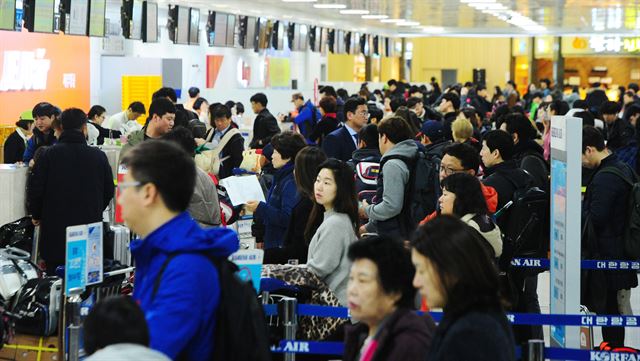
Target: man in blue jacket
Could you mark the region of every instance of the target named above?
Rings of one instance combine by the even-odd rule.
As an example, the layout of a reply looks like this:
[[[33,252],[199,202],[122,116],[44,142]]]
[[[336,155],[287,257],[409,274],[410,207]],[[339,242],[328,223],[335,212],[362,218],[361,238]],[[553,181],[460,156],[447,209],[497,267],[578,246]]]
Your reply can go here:
[[[173,359],[200,360],[209,358],[213,351],[217,308],[220,303],[220,290],[217,270],[207,256],[226,258],[238,249],[239,243],[236,233],[227,229],[217,228],[205,230],[199,227],[186,211],[195,186],[196,170],[194,160],[176,145],[161,140],[151,140],[140,144],[129,151],[123,160],[128,172],[118,186],[123,218],[132,231],[142,238],[131,242],[131,250],[136,262],[136,273],[134,297],[144,311],[150,332],[151,348],[162,352]],[[172,260],[164,264],[170,255]]]
[[[316,125],[321,120],[322,116],[318,110],[313,104],[310,99],[305,102],[302,93],[296,93],[292,95],[292,101],[298,111],[298,115],[293,119],[298,128],[300,133],[304,136],[308,143],[313,144],[309,139]]]

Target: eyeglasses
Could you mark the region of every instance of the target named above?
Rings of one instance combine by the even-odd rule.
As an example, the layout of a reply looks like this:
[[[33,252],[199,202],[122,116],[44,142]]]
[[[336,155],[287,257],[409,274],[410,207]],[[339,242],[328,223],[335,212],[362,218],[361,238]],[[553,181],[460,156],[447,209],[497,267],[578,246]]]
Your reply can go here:
[[[362,112],[359,112],[355,114],[360,115],[365,117],[369,117],[370,113],[366,111]]]
[[[131,181],[129,182],[119,182],[117,186],[118,190],[118,192],[122,192],[126,189],[132,187],[138,187],[143,185],[147,183],[136,181]]]
[[[453,174],[465,171],[465,169],[455,169],[448,167],[442,167],[441,165],[440,170],[440,172],[442,172],[446,175],[448,176]]]

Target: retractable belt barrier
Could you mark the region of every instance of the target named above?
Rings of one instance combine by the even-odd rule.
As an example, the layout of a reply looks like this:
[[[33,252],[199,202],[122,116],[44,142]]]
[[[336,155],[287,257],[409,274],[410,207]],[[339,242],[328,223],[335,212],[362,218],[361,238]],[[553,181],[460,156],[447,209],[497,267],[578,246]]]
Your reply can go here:
[[[616,260],[581,260],[581,268],[591,270],[617,270],[619,271],[640,270],[640,261]],[[526,268],[535,268],[550,269],[550,260],[543,258],[514,258],[511,262],[511,267]]]

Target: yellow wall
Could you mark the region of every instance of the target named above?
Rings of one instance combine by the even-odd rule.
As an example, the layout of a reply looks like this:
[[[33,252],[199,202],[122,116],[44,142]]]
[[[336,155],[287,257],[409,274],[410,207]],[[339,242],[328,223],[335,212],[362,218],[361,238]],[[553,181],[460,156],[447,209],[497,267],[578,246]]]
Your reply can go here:
[[[411,80],[418,83],[429,82],[433,75],[441,83],[441,69],[457,69],[457,80],[462,83],[473,80],[473,68],[486,68],[487,86],[491,90],[496,85],[503,87],[506,81],[506,74],[510,72],[511,50],[511,39],[507,38],[446,38],[431,37],[413,39],[413,56],[411,72]]]
[[[385,82],[391,79],[399,79],[400,75],[399,73],[400,69],[400,57],[381,57],[381,64],[380,81]]]
[[[328,81],[333,82],[354,82],[355,80],[354,67],[355,69],[355,56],[346,54],[337,54],[329,53],[327,61]]]

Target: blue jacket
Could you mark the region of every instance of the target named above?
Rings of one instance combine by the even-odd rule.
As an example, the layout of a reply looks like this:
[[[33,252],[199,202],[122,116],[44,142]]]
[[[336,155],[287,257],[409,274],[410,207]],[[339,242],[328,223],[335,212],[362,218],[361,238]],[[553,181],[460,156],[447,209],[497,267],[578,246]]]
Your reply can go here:
[[[275,172],[273,183],[268,193],[267,202],[260,202],[260,203],[254,214],[256,220],[263,223],[265,227],[264,244],[265,249],[278,247],[282,247],[293,209],[298,202],[298,195],[293,173],[294,163],[290,162]]]
[[[315,126],[320,120],[322,116],[315,106],[314,106],[310,100],[306,100],[308,101],[298,110],[299,112],[297,116],[294,119],[295,124],[297,125],[301,134],[308,140]]]
[[[26,148],[24,152],[22,161],[27,165],[34,156],[37,149],[42,146],[51,146],[57,143],[57,140],[54,135],[54,131],[51,129],[49,133],[46,135],[36,128],[34,128],[32,137],[27,141]]]
[[[239,249],[239,242],[235,231],[221,228],[205,229],[200,228],[187,212],[183,212],[151,233],[144,239],[138,239],[131,242],[131,250],[136,262],[134,297],[144,311],[150,332],[151,348],[164,353],[174,360],[183,352],[188,360],[200,360],[213,353],[213,339],[215,330],[216,314],[220,296],[219,282],[216,269],[207,257],[196,253],[208,253],[217,257],[227,257]],[[162,275],[160,286],[154,298],[153,290],[156,279],[163,264],[170,253],[186,253],[174,258],[167,266]]]

